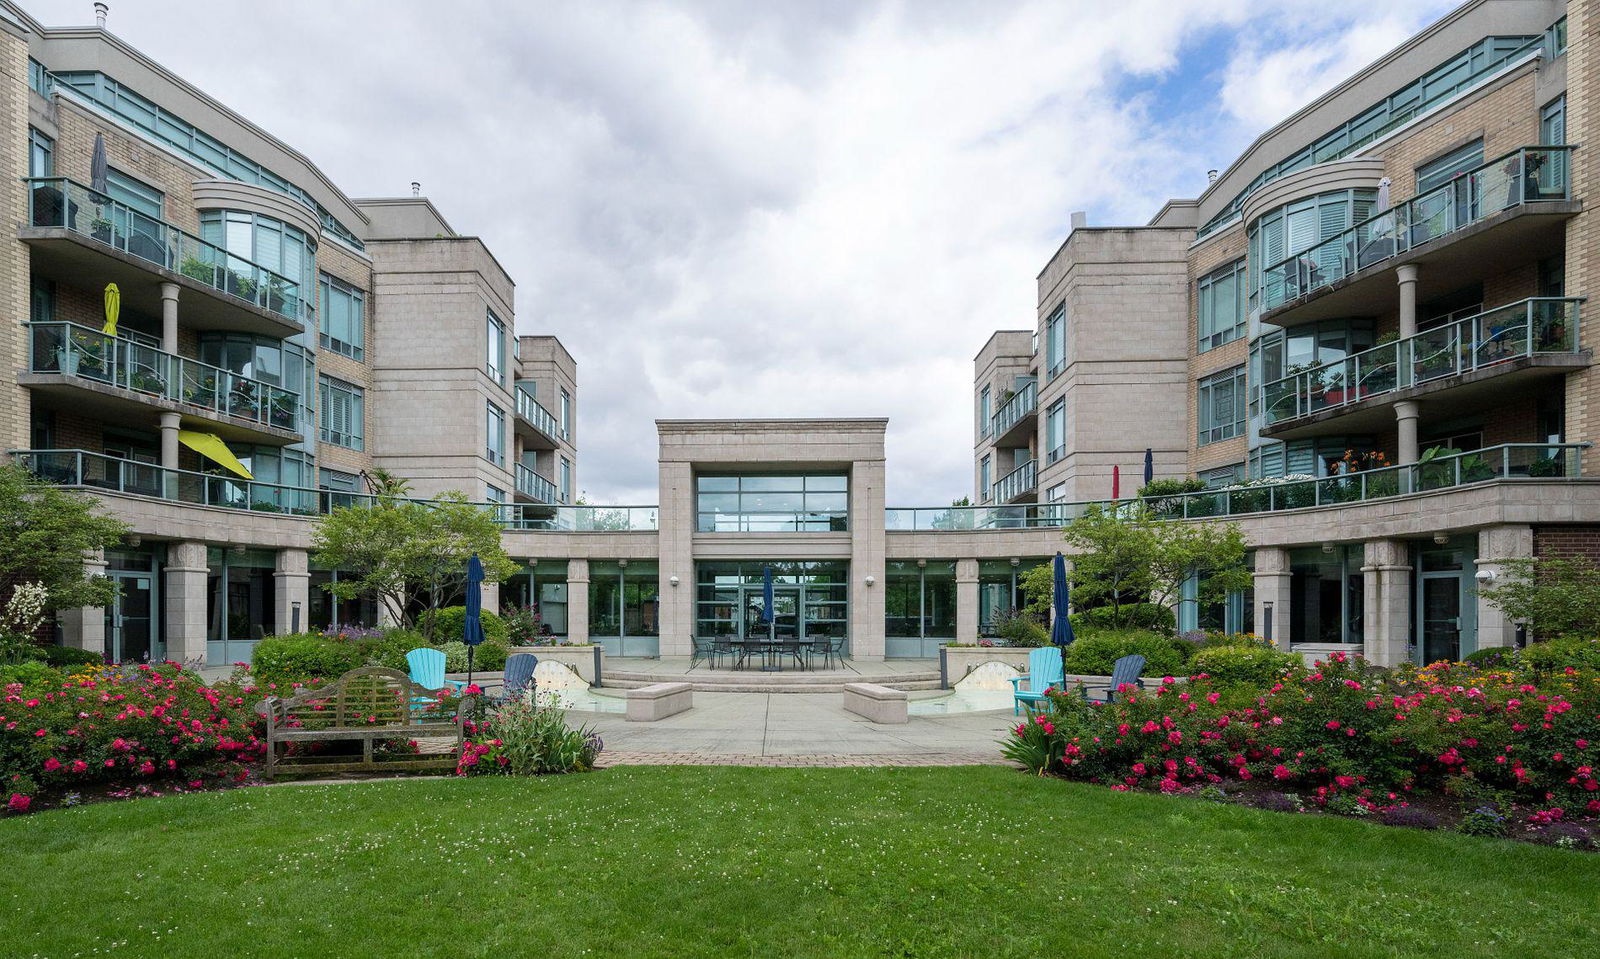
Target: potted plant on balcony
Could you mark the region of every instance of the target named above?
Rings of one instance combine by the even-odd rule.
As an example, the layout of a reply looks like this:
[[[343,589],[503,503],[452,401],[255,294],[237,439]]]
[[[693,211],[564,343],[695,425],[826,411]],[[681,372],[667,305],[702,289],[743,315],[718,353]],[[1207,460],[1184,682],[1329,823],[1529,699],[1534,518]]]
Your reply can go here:
[[[108,337],[86,331],[71,333],[74,345],[71,351],[76,357],[73,370],[73,375],[81,375],[103,380],[107,378],[108,362]]]
[[[295,428],[295,419],[298,400],[296,396],[285,392],[274,391],[271,396],[269,406],[269,421],[272,426],[291,430]]]
[[[215,408],[217,401],[217,375],[213,372],[206,372],[186,382],[182,392],[182,397],[185,402],[208,408]]]
[[[254,303],[256,299],[257,281],[252,277],[243,275],[229,269],[226,274],[226,280],[227,292]]]
[[[96,216],[90,222],[90,233],[93,238],[110,245],[112,238],[112,222],[102,216]]]
[[[181,273],[199,282],[214,286],[216,282],[216,270],[212,265],[193,255],[187,255],[181,262],[179,269]]]
[[[68,344],[64,343],[55,350],[57,365],[57,371],[68,376],[74,376],[78,375],[80,360],[79,353]]]
[[[137,391],[158,395],[165,393],[166,386],[164,378],[156,371],[147,367],[139,366],[132,370],[129,377],[129,384],[131,388]]]
[[[277,313],[284,314],[288,299],[287,289],[288,285],[285,279],[275,276],[269,276],[267,281],[266,296],[266,304],[267,308]]]

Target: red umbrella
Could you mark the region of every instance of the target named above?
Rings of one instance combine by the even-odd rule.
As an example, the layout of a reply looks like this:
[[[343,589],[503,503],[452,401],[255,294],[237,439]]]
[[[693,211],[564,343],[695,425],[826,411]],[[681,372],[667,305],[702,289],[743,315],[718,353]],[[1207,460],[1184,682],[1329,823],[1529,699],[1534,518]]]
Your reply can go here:
[[[1114,464],[1112,476],[1112,496],[1113,500],[1120,500],[1120,467]]]

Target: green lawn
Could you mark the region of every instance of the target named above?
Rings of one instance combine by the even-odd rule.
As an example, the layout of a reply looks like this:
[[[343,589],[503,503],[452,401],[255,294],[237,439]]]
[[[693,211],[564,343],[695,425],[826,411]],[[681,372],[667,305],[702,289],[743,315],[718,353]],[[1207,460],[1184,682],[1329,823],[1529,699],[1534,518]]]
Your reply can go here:
[[[1594,955],[1600,857],[1506,842],[1385,828],[1331,817],[1291,816],[1033,778],[1004,768],[908,769],[621,768],[593,774],[539,779],[438,779],[279,787],[98,805],[0,820],[0,955],[63,957],[109,951],[129,956],[606,956],[1116,956],[1541,956]]]

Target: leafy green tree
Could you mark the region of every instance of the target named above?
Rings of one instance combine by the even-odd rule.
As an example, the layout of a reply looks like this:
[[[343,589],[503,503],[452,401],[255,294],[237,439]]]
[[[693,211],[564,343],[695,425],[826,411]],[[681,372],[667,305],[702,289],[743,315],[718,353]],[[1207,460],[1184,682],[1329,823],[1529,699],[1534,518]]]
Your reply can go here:
[[[468,502],[463,494],[451,490],[427,503],[387,499],[374,506],[337,509],[319,521],[312,535],[316,562],[352,575],[323,587],[342,600],[368,596],[383,606],[393,620],[411,628],[418,622],[411,611],[419,605],[425,613],[439,608],[464,585],[468,560],[476,552],[485,567],[485,582],[500,582],[518,570],[501,545],[500,527],[492,511]]]
[[[410,495],[411,485],[409,481],[383,468],[375,468],[363,474],[372,495],[385,499],[403,498]]]
[[[1240,528],[1232,524],[1193,523],[1165,519],[1139,505],[1125,505],[1109,510],[1092,505],[1062,531],[1072,563],[1070,600],[1076,609],[1109,608],[1112,628],[1130,627],[1141,603],[1172,607],[1179,601],[1184,582],[1193,574],[1200,574],[1199,602],[1221,602],[1230,592],[1248,588],[1253,581],[1245,560],[1247,545]],[[1021,580],[1027,601],[1025,611],[1047,615],[1053,600],[1053,575],[1049,563],[1029,571]]]
[[[19,466],[0,466],[0,583],[35,582],[45,587],[49,609],[110,605],[116,595],[116,585],[107,577],[86,575],[85,558],[96,551],[115,547],[128,530],[124,523],[98,512],[98,503],[92,496],[64,489],[39,480]]]
[[[1501,561],[1504,574],[1491,583],[1479,585],[1478,591],[1490,604],[1500,609],[1513,621],[1524,623],[1542,640],[1570,636],[1594,637],[1600,634],[1600,566],[1582,558],[1524,558]]]

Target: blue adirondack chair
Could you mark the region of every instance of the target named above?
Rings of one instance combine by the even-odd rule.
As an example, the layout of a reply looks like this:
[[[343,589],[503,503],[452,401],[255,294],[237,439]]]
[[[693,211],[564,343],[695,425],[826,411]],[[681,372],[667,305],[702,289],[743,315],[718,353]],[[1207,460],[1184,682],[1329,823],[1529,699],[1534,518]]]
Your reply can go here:
[[[1063,682],[1062,652],[1054,646],[1036,648],[1029,655],[1029,674],[1011,679],[1014,689],[1014,715],[1019,715],[1024,705],[1043,701],[1045,690],[1052,687],[1060,688]]]
[[[503,676],[502,689],[496,698],[498,702],[506,702],[525,694],[536,694],[535,670],[538,663],[538,656],[526,653],[519,653],[508,657]]]
[[[448,684],[458,691],[466,685],[464,681],[445,679],[446,656],[442,651],[430,648],[415,648],[406,654],[410,678],[413,682],[430,690],[441,690]]]
[[[1143,655],[1131,654],[1120,658],[1114,663],[1109,688],[1104,692],[1107,703],[1113,701],[1116,692],[1125,684],[1131,684],[1141,689],[1145,687],[1143,681],[1139,678],[1147,659]]]

